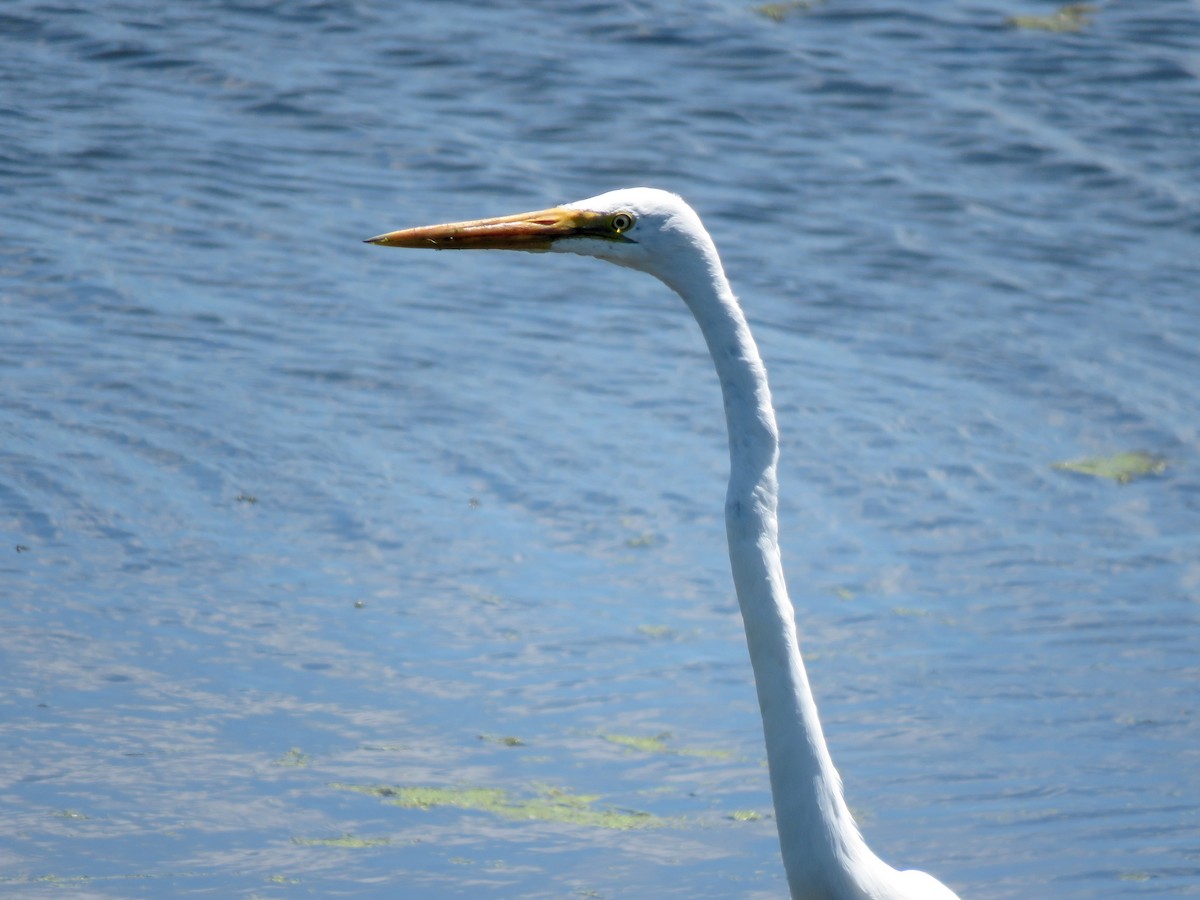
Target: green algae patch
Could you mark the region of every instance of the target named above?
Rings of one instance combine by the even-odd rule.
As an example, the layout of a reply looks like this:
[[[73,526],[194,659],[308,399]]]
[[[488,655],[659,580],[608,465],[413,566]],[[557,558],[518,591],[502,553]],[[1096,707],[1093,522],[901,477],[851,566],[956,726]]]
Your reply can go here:
[[[762,819],[762,815],[758,812],[753,810],[738,810],[731,813],[728,817],[734,821],[743,822],[758,821]]]
[[[1066,4],[1050,15],[1018,15],[1008,16],[1005,21],[1008,26],[1019,29],[1053,32],[1078,32],[1091,23],[1090,14],[1096,11],[1094,4],[1082,3]]]
[[[657,753],[670,753],[675,752],[665,743],[665,739],[670,737],[669,733],[663,733],[659,735],[649,737],[606,733],[599,735],[603,740],[626,748],[642,752]]]
[[[1140,477],[1161,474],[1167,467],[1168,463],[1165,458],[1142,451],[1133,451],[1120,453],[1105,457],[1091,457],[1052,463],[1052,469],[1108,479],[1124,484]]]
[[[788,2],[767,3],[752,7],[754,12],[776,22],[782,22],[793,13],[807,11],[812,9],[825,0],[788,0]]]
[[[492,811],[506,802],[507,794],[504,790],[480,788],[440,788],[416,786],[372,786],[339,784],[331,785],[337,789],[351,791],[377,797],[402,808],[427,810],[437,807],[447,807],[485,811]]]
[[[302,846],[320,846],[357,849],[385,846],[391,843],[390,838],[365,838],[353,835],[344,835],[334,838],[312,838],[292,837],[292,843]]]
[[[656,546],[660,543],[660,538],[654,532],[642,532],[640,534],[627,538],[625,542],[625,546],[632,549],[637,549],[650,548]]]
[[[0,876],[0,894],[4,893],[3,888],[8,886],[36,884],[41,885],[52,885],[60,887],[138,881],[197,879],[210,877],[204,873],[185,871],[178,872],[146,873],[86,874],[65,875],[50,873],[39,875],[30,875]]]
[[[675,747],[666,742],[671,738],[670,733],[663,733],[650,737],[609,733],[603,733],[599,735],[603,740],[638,752],[666,754],[714,759],[731,759],[733,755],[728,751],[716,749],[707,749]]]
[[[452,808],[487,813],[518,821],[551,821],[617,830],[664,827],[672,823],[668,820],[645,812],[595,807],[598,796],[573,794],[559,789],[540,787],[535,796],[524,798],[514,797],[504,790],[492,788],[445,788],[414,786],[381,786],[334,784],[334,788],[375,796],[387,803],[407,809],[431,810],[437,808]]]
[[[280,757],[273,761],[272,765],[283,767],[306,767],[310,765],[312,761],[312,756],[303,752],[298,748],[292,748]]]
[[[559,789],[543,788],[538,796],[513,805],[502,813],[508,817],[515,819],[549,821],[583,825],[614,830],[628,830],[666,826],[667,820],[645,812],[610,808],[597,808],[594,804],[600,797],[588,795],[573,795]]]
[[[507,747],[520,747],[525,746],[525,742],[517,736],[499,736],[487,734],[478,734],[478,739],[483,742],[492,743]]]

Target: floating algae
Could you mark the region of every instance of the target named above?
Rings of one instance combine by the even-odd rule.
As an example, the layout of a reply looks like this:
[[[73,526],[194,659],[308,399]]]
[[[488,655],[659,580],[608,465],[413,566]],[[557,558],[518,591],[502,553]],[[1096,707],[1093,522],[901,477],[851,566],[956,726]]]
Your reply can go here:
[[[593,807],[599,797],[588,795],[574,795],[558,789],[545,787],[538,789],[536,796],[522,799],[512,797],[506,790],[491,788],[446,788],[415,786],[381,786],[334,784],[334,788],[375,796],[392,805],[408,809],[430,810],[437,808],[452,808],[490,813],[514,820],[531,820],[559,822],[619,830],[661,827],[671,824],[670,820],[644,812]]]
[[[1017,29],[1057,32],[1078,32],[1091,23],[1090,14],[1096,10],[1095,5],[1084,3],[1066,4],[1050,15],[1014,15],[1006,18],[1006,24]]]
[[[790,15],[795,12],[810,10],[825,0],[787,0],[787,2],[780,2],[763,4],[754,7],[753,11],[775,22],[781,22]]]
[[[273,761],[272,765],[284,767],[308,767],[312,761],[312,757],[302,751],[298,748],[290,748],[285,754]]]
[[[390,845],[390,839],[385,837],[377,838],[365,838],[348,834],[333,838],[310,838],[292,837],[292,843],[303,846],[322,846],[357,849]]]
[[[714,749],[680,748],[671,746],[666,742],[671,736],[668,732],[649,737],[611,733],[603,733],[599,735],[605,741],[640,752],[657,753],[716,759],[729,759],[733,756],[729,751]]]
[[[1167,468],[1167,459],[1142,451],[1121,452],[1110,456],[1084,458],[1053,463],[1052,468],[1100,478],[1108,478],[1124,484],[1142,476],[1161,474]]]

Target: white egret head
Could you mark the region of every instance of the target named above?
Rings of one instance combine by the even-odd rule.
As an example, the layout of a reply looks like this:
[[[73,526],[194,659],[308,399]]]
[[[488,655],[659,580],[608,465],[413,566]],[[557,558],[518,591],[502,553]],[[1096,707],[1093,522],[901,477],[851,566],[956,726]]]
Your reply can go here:
[[[697,261],[716,261],[716,249],[695,212],[676,194],[653,188],[626,188],[548,209],[513,215],[407,229],[373,237],[367,242],[384,246],[438,249],[501,249],[540,252],[565,252],[595,257],[652,274],[678,290],[681,274],[695,270]]]

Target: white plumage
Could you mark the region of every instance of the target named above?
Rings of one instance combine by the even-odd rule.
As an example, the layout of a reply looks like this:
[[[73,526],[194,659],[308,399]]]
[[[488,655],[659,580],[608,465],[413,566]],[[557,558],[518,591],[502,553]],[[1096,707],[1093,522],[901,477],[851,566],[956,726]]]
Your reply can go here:
[[[829,754],[798,645],[794,614],[781,566],[777,534],[777,488],[778,432],[765,369],[742,310],[728,283],[714,243],[691,207],[676,195],[647,187],[614,191],[552,209],[504,217],[390,232],[369,241],[380,245],[442,249],[506,249],[573,253],[600,258],[654,275],[678,293],[693,314],[708,345],[721,386],[729,436],[730,472],[725,509],[728,546],[734,584],[742,612],[763,722],[771,785],[785,870],[793,900],[956,900],[955,894],[931,876],[915,870],[898,871],[880,860],[866,845],[845,803],[840,779]]]

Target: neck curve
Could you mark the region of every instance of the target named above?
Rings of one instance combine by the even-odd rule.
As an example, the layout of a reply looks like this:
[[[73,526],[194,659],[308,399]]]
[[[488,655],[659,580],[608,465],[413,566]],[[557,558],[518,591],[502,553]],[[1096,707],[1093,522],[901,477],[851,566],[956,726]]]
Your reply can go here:
[[[725,514],[732,574],[744,623],[762,717],[771,785],[784,864],[793,898],[847,898],[892,896],[874,891],[871,883],[891,870],[874,856],[864,842],[845,803],[841,785],[826,744],[798,645],[794,610],[787,593],[778,547],[777,488],[778,432],[765,369],[743,313],[723,273],[715,247],[706,250],[708,265],[702,270],[663,279],[680,294],[693,313],[707,342],[721,385],[729,436],[730,468]]]

